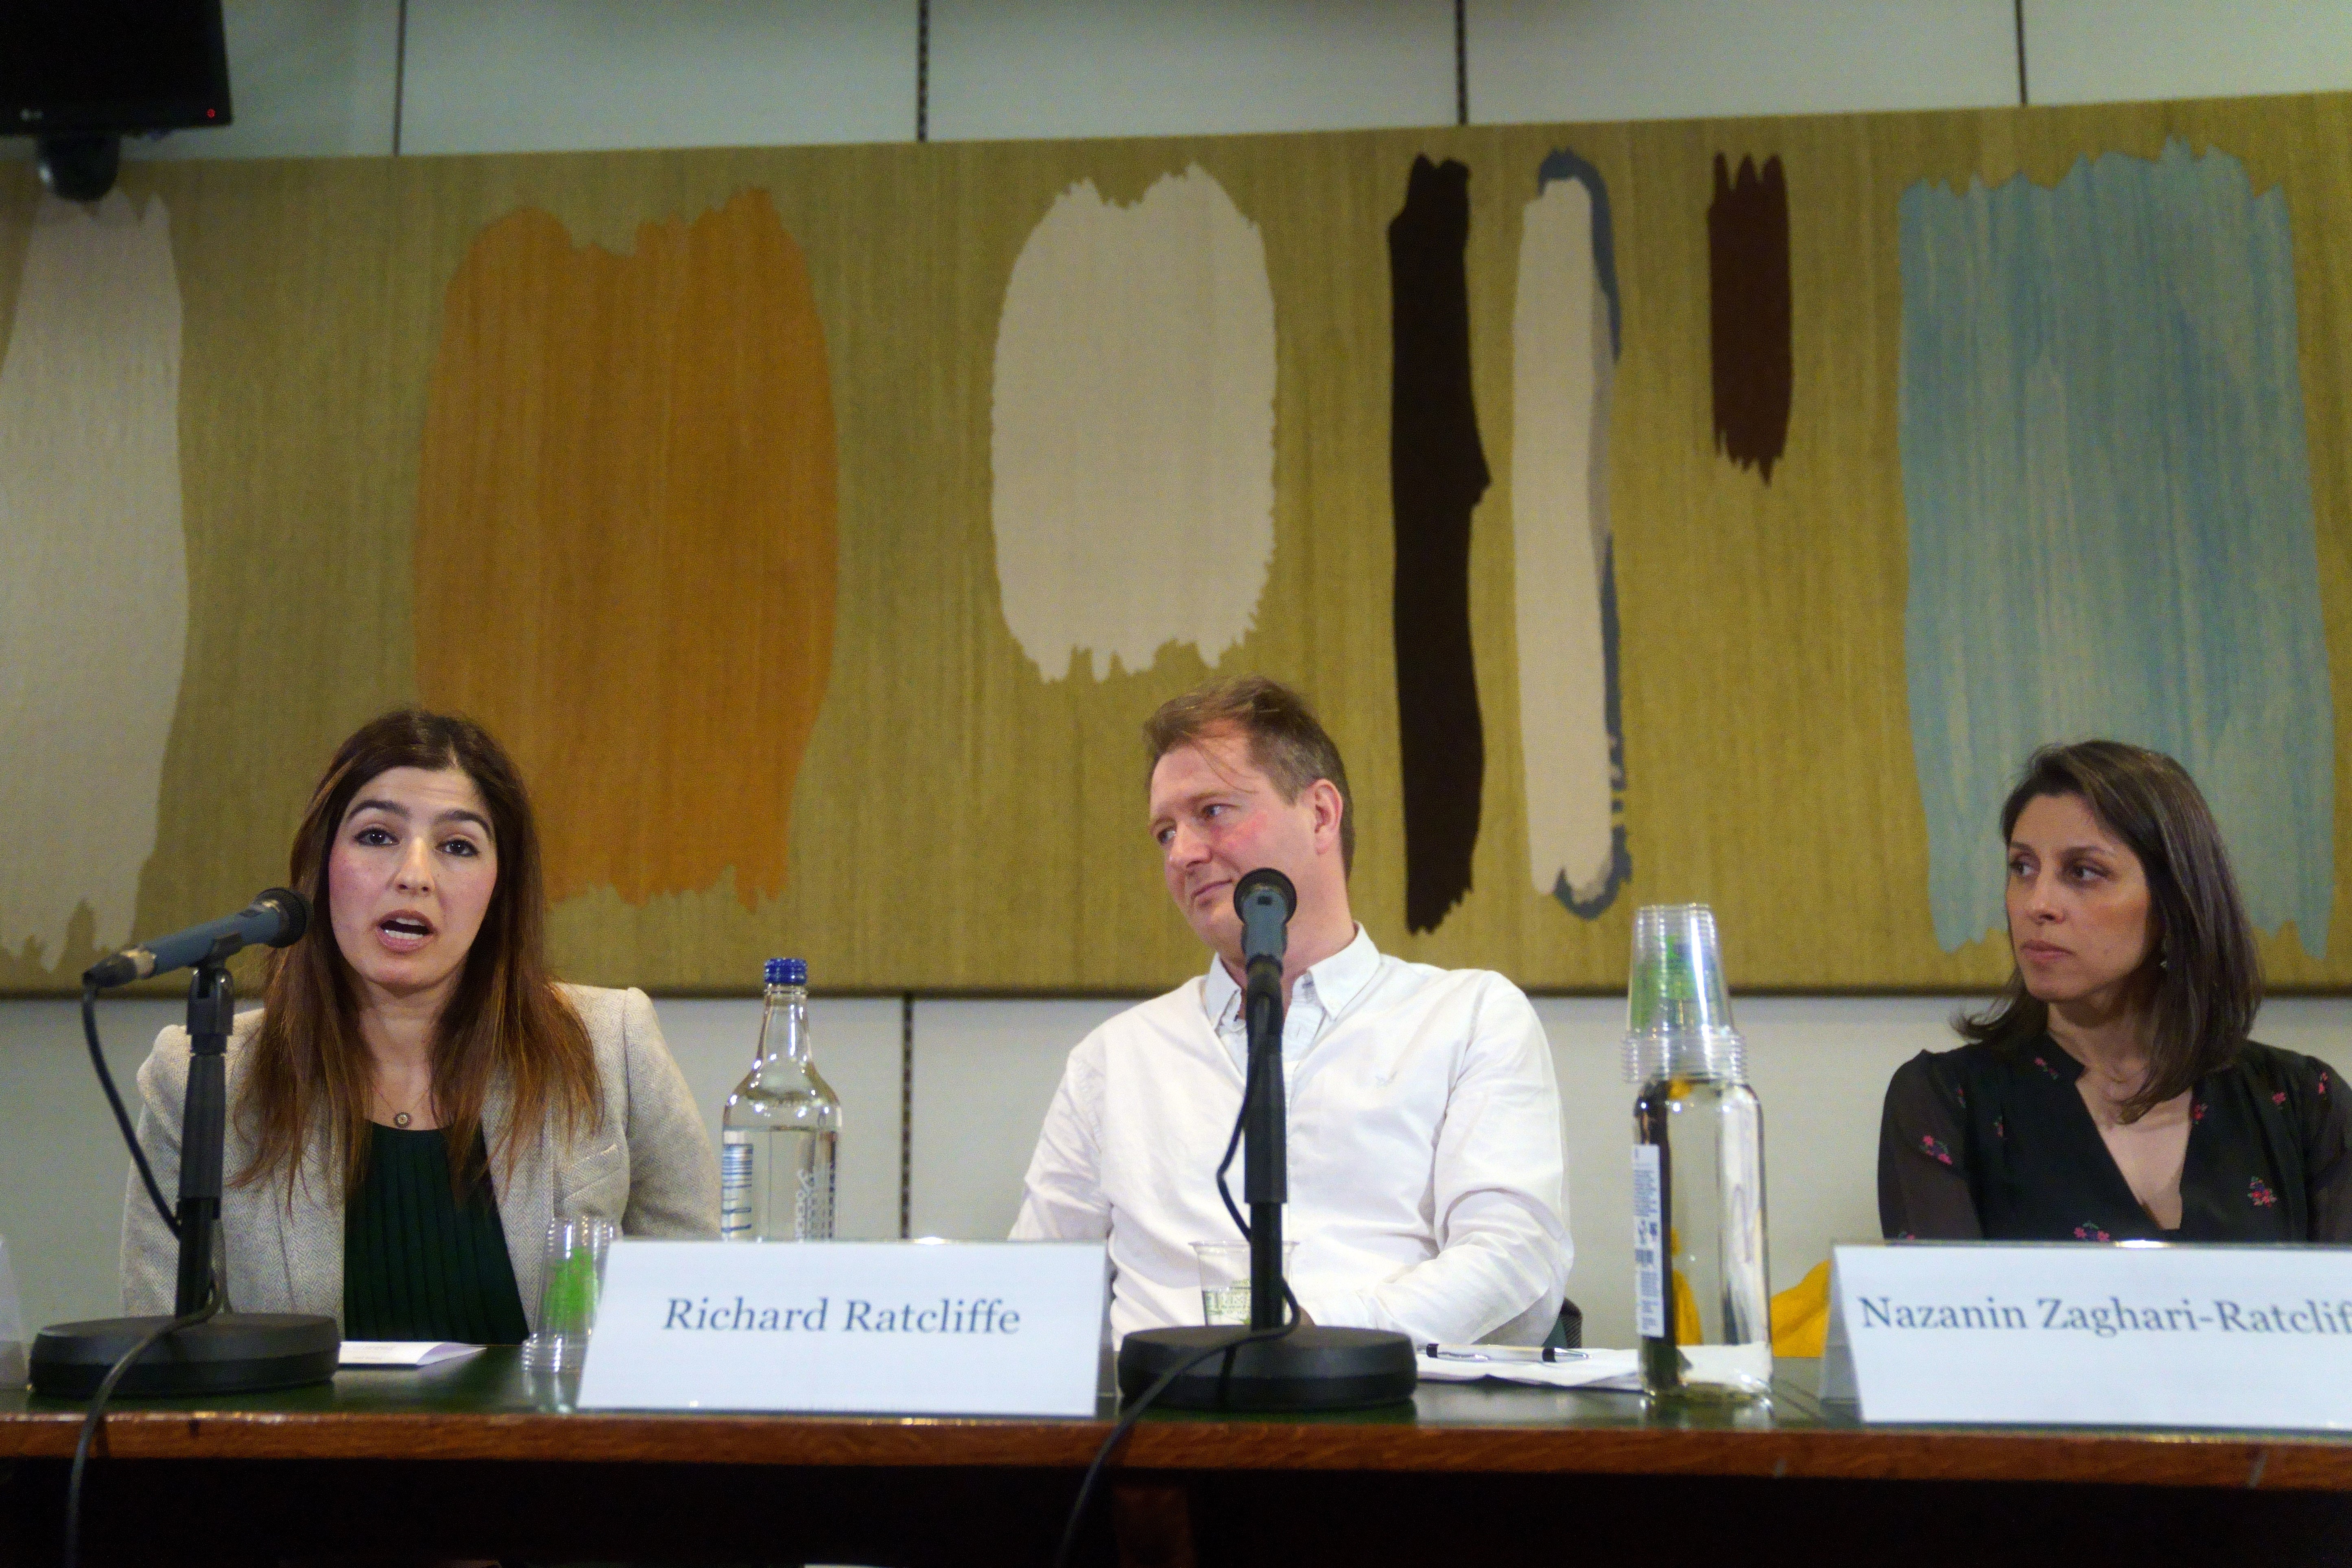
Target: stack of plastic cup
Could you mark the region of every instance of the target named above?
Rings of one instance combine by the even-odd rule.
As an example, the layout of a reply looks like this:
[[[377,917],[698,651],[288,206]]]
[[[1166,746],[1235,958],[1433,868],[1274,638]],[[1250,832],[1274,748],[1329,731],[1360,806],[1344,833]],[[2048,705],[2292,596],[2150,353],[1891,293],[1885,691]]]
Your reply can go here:
[[[1644,906],[1635,912],[1628,1001],[1628,1031],[1622,1047],[1625,1081],[1641,1084],[1664,1078],[1705,1079],[1732,1082],[1745,1082],[1744,1046],[1733,1024],[1716,922],[1707,905]]]
[[[593,1331],[606,1256],[617,1230],[611,1219],[561,1215],[551,1222],[545,1244],[541,1305],[538,1330],[526,1340],[523,1349],[524,1366],[533,1372],[576,1372],[583,1361]]]

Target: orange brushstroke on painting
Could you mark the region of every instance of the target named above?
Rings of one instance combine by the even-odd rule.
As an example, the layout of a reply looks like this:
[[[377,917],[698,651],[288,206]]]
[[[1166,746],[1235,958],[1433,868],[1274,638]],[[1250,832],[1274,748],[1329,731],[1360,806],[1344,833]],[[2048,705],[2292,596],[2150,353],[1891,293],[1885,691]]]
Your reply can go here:
[[[753,191],[693,220],[643,226],[628,256],[575,245],[556,217],[527,208],[484,228],[449,285],[425,426],[415,558],[417,683],[425,703],[478,717],[509,746],[529,780],[542,819],[551,901],[611,884],[627,903],[711,887],[728,868],[747,907],[783,887],[792,790],[828,682],[836,594],[836,454],[825,346],[803,258],[763,193]]]

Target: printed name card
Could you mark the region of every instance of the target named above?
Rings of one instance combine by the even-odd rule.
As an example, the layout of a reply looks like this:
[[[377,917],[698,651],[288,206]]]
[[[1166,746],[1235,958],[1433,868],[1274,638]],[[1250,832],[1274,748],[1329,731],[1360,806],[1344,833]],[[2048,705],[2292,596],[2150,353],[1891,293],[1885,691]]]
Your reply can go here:
[[[578,1399],[581,1409],[678,1409],[927,1415],[1094,1415],[1107,1277],[1105,1247],[1098,1243],[738,1243],[622,1240],[612,1246]]]
[[[1822,1375],[1824,1398],[1856,1398],[1871,1422],[2068,1425],[2352,1430],[2352,1248],[2133,1243],[2106,1246],[1922,1243],[1835,1247],[1832,1316]]]

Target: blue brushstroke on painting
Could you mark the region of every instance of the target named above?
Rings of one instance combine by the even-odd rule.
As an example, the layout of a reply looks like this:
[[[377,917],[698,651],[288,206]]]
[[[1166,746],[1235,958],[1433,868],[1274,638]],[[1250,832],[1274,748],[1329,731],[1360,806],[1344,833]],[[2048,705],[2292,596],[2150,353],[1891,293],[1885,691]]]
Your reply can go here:
[[[1537,184],[1538,192],[1555,181],[1574,180],[1586,185],[1591,207],[1592,246],[1597,280],[1608,303],[1612,356],[1622,357],[1622,311],[1614,258],[1613,220],[1606,183],[1596,166],[1570,149],[1555,149],[1539,163]]]
[[[1904,317],[1899,439],[1910,548],[1906,645],[1913,744],[1929,836],[1929,885],[1937,940],[1948,952],[2004,925],[1998,809],[2031,750],[2045,742],[2108,737],[2155,747],[2180,760],[2206,792],[2228,842],[2252,921],[2266,931],[2292,920],[2305,952],[2325,955],[2333,891],[2334,716],[2319,588],[2299,369],[2292,234],[2283,192],[2253,193],[2242,163],[2218,149],[2197,157],[2176,140],[2154,161],[2114,153],[2079,162],[2053,189],[2016,178],[1995,189],[1913,185],[1899,201]]]

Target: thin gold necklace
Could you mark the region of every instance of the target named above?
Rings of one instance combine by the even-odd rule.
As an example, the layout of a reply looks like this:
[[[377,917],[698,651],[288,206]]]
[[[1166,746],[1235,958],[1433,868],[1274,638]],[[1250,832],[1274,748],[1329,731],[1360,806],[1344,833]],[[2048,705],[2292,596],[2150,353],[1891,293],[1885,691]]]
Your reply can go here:
[[[383,1093],[380,1086],[372,1082],[372,1091],[379,1103],[393,1113],[393,1125],[400,1129],[406,1129],[410,1127],[413,1118],[413,1111],[397,1109]],[[426,1095],[429,1100],[430,1093],[429,1088]]]

